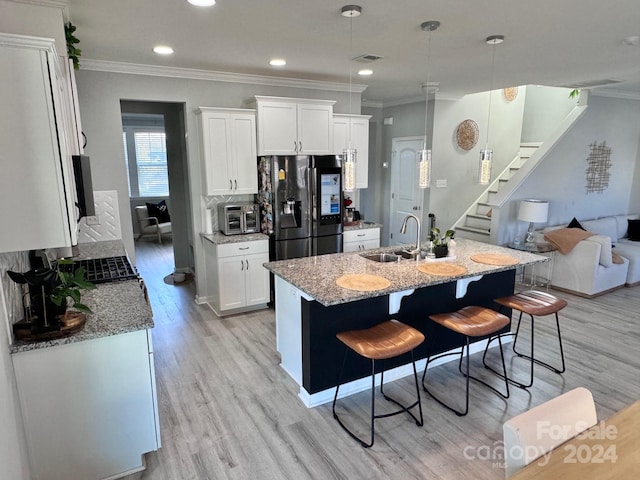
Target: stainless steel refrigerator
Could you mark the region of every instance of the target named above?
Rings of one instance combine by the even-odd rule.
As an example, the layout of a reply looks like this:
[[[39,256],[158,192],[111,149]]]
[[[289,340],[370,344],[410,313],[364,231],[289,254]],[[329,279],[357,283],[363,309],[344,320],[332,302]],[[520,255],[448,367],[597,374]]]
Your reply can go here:
[[[261,212],[261,232],[270,235],[271,255],[272,260],[279,260],[331,253],[342,252],[342,220],[343,216],[341,156],[267,156],[258,158],[259,190],[257,199]]]

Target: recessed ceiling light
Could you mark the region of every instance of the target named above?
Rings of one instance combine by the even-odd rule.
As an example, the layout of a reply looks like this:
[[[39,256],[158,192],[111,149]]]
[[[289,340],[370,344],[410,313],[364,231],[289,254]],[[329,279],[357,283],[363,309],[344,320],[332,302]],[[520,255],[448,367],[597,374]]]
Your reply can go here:
[[[161,55],[169,55],[174,53],[174,51],[171,47],[164,45],[158,45],[153,48],[154,52]]]
[[[216,4],[216,0],[188,0],[189,3],[195,6],[206,7],[212,6]]]
[[[272,66],[285,66],[286,64],[286,60],[281,58],[273,58],[275,59],[271,59],[269,63]]]
[[[369,69],[362,69],[358,71],[358,74],[362,76],[369,76],[373,74],[373,70]]]

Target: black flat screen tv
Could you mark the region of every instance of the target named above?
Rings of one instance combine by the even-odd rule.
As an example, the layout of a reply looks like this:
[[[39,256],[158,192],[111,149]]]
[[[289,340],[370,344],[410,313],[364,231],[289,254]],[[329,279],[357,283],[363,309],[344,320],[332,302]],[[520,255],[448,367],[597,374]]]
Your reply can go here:
[[[72,155],[75,182],[77,197],[77,201],[76,205],[79,210],[79,216],[78,220],[83,217],[91,216],[95,216],[95,209],[92,182],[90,164],[90,158],[85,155]]]

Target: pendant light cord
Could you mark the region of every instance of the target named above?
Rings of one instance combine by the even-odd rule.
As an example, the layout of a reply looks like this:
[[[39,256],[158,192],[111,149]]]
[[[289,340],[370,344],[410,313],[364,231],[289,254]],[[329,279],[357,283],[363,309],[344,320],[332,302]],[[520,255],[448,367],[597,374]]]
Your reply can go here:
[[[426,150],[428,149],[427,140],[428,104],[429,92],[430,80],[430,76],[429,63],[431,51],[431,39],[432,31],[433,30],[429,29],[428,41],[427,52],[427,73],[425,89],[425,128],[424,149]]]
[[[352,106],[352,68],[351,61],[353,54],[353,16],[350,16],[349,20],[350,22],[350,37],[349,58],[348,62],[349,74],[349,113],[353,115]],[[351,149],[351,129],[349,129],[349,133],[348,148]]]
[[[493,90],[494,76],[495,56],[497,43],[495,39],[493,42],[492,61],[490,83],[489,105],[488,108],[487,131],[485,149],[488,150],[489,140],[489,127],[491,114],[492,92]]]

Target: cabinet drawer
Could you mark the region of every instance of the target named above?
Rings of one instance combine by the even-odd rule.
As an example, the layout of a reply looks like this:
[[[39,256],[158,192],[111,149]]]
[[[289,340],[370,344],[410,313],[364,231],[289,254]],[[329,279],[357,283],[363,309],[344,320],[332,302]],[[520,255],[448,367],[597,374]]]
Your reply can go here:
[[[380,231],[379,233],[380,228],[369,228],[371,229],[366,229],[350,230],[343,232],[343,242],[360,242],[370,240],[375,240],[379,239]]]
[[[269,249],[268,244],[268,240],[256,240],[254,241],[241,242],[217,245],[217,251],[218,257],[225,257],[261,253],[268,253]]]

